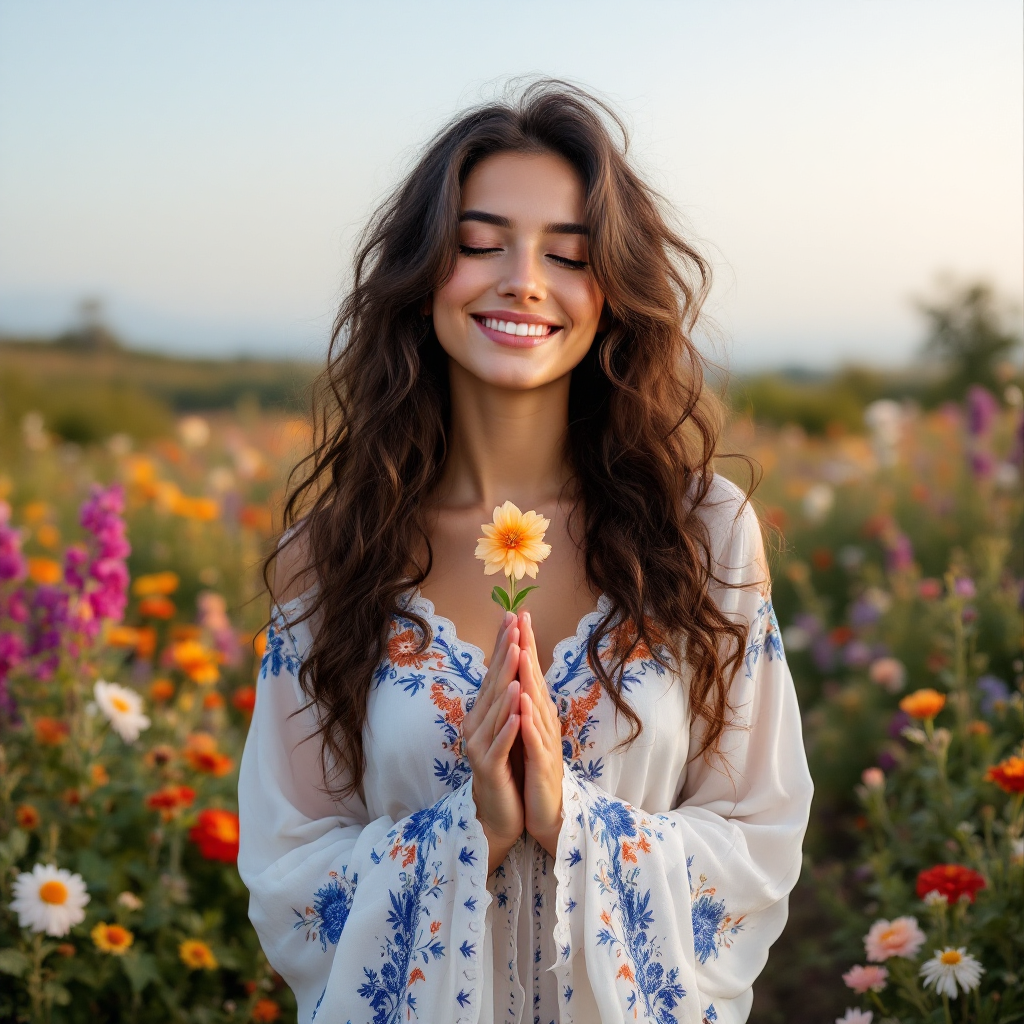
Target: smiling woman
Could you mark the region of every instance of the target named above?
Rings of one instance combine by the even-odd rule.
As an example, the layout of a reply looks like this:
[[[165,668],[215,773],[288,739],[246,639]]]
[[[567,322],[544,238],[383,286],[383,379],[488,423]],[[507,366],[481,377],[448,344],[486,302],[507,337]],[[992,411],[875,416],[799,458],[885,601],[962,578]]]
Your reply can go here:
[[[773,612],[759,524],[742,492],[713,471],[721,414],[690,336],[708,284],[707,264],[667,224],[658,199],[628,165],[621,125],[609,109],[576,88],[543,80],[512,99],[459,115],[430,143],[418,165],[370,221],[356,262],[354,284],[339,313],[319,396],[316,443],[290,496],[270,588],[274,602],[264,664],[240,776],[240,871],[251,892],[250,913],[270,962],[295,989],[301,1021],[571,1022],[742,1022],[750,1011],[751,987],[786,919],[786,897],[797,877],[810,797],[795,696]],[[526,508],[544,525],[545,583],[516,615],[493,604],[475,551],[480,527],[497,506]]]

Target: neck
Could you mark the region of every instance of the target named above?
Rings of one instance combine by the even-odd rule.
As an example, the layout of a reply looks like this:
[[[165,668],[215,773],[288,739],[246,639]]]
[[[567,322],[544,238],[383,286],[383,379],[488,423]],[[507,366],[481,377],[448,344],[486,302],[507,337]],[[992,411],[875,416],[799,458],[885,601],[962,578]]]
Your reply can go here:
[[[487,510],[509,499],[525,511],[557,500],[570,473],[563,449],[568,419],[570,374],[548,384],[523,391],[496,387],[480,380],[450,360],[451,418],[448,453],[439,492],[442,504],[453,506],[480,506]]]

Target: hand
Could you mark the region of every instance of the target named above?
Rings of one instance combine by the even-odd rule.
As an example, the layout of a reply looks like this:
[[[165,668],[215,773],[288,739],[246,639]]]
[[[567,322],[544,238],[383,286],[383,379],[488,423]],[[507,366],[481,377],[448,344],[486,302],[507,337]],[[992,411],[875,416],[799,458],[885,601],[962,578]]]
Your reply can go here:
[[[472,708],[463,721],[465,748],[473,773],[472,790],[478,817],[488,843],[488,874],[503,862],[509,850],[522,834],[524,826],[523,802],[513,773],[510,754],[520,728],[520,684],[516,677],[521,655],[519,644],[520,632],[516,618],[511,612],[507,612],[499,629],[489,667]]]
[[[561,737],[561,724],[541,670],[529,611],[518,615],[522,640],[519,664],[521,727],[524,755],[524,781],[523,796],[526,830],[554,857],[562,824],[562,784],[564,767]]]

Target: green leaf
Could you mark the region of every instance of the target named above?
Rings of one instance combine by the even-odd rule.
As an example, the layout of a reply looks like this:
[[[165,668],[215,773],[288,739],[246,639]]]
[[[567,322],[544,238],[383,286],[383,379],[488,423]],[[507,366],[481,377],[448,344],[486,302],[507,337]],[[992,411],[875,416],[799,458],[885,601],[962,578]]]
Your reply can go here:
[[[122,956],[122,967],[130,982],[134,992],[139,993],[151,982],[158,980],[160,976],[160,972],[156,957],[147,953],[132,954],[128,952]]]
[[[27,973],[30,967],[30,962],[28,957],[20,951],[12,948],[0,949],[0,973],[21,977]]]
[[[496,585],[491,592],[491,598],[505,610],[508,611],[513,610],[507,592],[502,588]]]
[[[537,585],[531,585],[518,592],[512,605],[510,610],[516,611],[522,603],[529,592],[538,588]]]

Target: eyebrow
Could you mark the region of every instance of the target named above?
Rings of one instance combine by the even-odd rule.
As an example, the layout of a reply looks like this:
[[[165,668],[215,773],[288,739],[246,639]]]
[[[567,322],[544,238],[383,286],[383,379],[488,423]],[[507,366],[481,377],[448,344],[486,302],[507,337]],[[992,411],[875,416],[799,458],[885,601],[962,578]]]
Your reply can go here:
[[[459,222],[473,221],[489,224],[510,230],[513,226],[511,219],[506,217],[477,210],[468,210],[460,214]],[[587,236],[589,231],[586,225],[572,222],[558,222],[545,225],[543,231],[547,234],[566,234]]]

